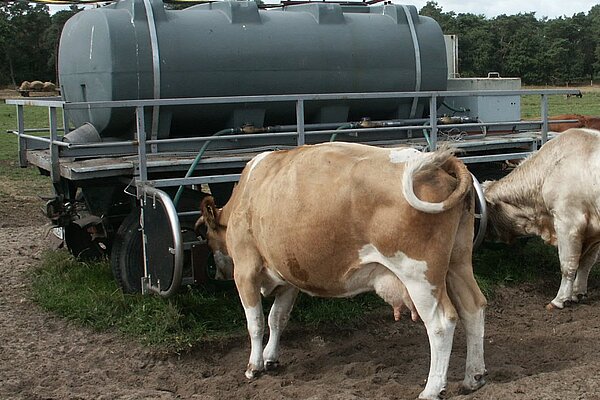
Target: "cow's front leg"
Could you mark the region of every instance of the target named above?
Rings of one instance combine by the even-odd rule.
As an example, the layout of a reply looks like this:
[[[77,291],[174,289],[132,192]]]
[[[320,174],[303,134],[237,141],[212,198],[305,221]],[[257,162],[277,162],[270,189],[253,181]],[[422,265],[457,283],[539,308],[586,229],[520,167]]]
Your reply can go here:
[[[269,339],[263,353],[264,364],[265,370],[271,370],[277,368],[279,364],[279,341],[282,333],[286,326],[296,298],[298,294],[298,289],[290,285],[291,286],[281,286],[276,289],[275,299],[269,314],[269,319],[268,319],[270,331]]]
[[[236,263],[234,274],[235,281],[245,313],[247,323],[247,327],[251,343],[251,352],[248,365],[245,374],[248,379],[254,378],[264,369],[263,354],[264,315],[262,306],[260,290],[260,280],[259,273],[253,268],[247,268]]]
[[[581,259],[580,265],[575,278],[573,288],[573,294],[571,299],[573,302],[577,302],[587,296],[587,287],[589,274],[591,269],[596,262],[600,251],[600,243],[590,248]]]

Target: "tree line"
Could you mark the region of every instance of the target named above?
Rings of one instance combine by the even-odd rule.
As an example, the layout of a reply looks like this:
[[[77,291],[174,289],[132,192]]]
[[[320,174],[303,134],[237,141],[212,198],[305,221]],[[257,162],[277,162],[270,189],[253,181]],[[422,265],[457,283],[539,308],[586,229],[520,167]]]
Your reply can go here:
[[[534,13],[523,13],[515,15],[501,15],[490,19],[480,14],[446,12],[434,1],[430,1],[420,10],[420,14],[432,17],[440,24],[444,33],[457,35],[459,39],[459,72],[462,77],[487,76],[488,72],[494,71],[505,77],[520,77],[524,84],[547,85],[561,85],[585,82],[600,78],[600,4],[592,7],[588,12],[552,19],[536,17]],[[18,1],[0,3],[0,86],[17,86],[24,80],[56,81],[58,44],[60,33],[67,19],[81,10],[77,5],[51,15],[46,5]]]
[[[462,77],[476,77],[487,76],[488,72],[499,72],[502,77],[520,77],[525,84],[544,85],[564,85],[583,82],[588,83],[594,79],[600,79],[600,4],[594,6],[586,13],[577,13],[570,17],[561,17],[553,19],[544,18],[540,19],[536,18],[535,13],[522,13],[515,15],[502,15],[489,19],[484,16],[465,13],[444,12],[436,1],[428,1],[424,7],[420,10],[420,14],[432,17],[441,25],[444,34],[458,34],[459,50],[459,72]]]

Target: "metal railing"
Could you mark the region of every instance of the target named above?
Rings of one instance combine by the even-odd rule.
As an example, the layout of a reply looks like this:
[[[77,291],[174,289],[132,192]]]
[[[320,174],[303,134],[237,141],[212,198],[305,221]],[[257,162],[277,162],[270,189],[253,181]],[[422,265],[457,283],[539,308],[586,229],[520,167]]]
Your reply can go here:
[[[149,154],[160,154],[162,146],[170,151],[174,148],[185,146],[188,152],[208,141],[233,140],[230,136],[213,137],[205,136],[180,138],[148,139],[146,121],[146,108],[184,106],[194,105],[200,107],[206,105],[244,103],[272,103],[291,102],[295,103],[296,117],[295,125],[288,126],[289,131],[240,134],[235,135],[236,140],[257,138],[268,139],[296,138],[295,144],[299,146],[306,143],[307,136],[340,133],[333,129],[308,130],[305,121],[305,104],[314,101],[336,100],[340,101],[353,100],[377,99],[428,98],[431,112],[426,124],[418,125],[366,127],[359,129],[361,133],[396,131],[426,130],[429,134],[428,150],[436,150],[440,127],[437,114],[439,99],[455,97],[537,95],[541,96],[540,120],[490,123],[444,124],[443,129],[503,126],[509,125],[515,127],[536,125],[540,126],[541,145],[548,140],[548,96],[580,94],[577,89],[534,89],[529,90],[441,91],[356,93],[241,96],[163,99],[81,102],[66,103],[57,98],[45,99],[10,99],[5,103],[17,105],[17,134],[19,141],[19,158],[21,167],[27,165],[26,152],[30,149],[48,148],[50,155],[50,174],[54,183],[60,179],[60,156],[107,156],[118,154],[128,154],[137,155],[137,166],[136,183],[163,186],[220,182],[239,179],[239,174],[216,175],[203,177],[173,178],[149,181],[147,160]],[[90,110],[97,108],[134,108],[136,121],[135,139],[130,140],[96,143],[77,144],[64,142],[57,132],[64,131],[63,135],[69,133],[68,122],[60,129],[57,123],[57,114],[60,109],[63,114],[63,121],[68,121],[66,113],[70,110]],[[49,137],[41,137],[29,134],[32,130],[26,130],[23,115],[25,105],[48,107],[49,116]],[[498,159],[498,155],[490,159]]]

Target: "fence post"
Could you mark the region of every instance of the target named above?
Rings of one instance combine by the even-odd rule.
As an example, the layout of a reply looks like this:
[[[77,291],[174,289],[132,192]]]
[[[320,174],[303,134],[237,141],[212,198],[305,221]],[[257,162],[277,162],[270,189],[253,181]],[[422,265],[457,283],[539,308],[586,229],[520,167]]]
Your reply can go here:
[[[24,120],[24,105],[17,105],[17,124],[18,140],[19,154],[19,163],[20,167],[27,167],[28,163],[26,158],[27,148],[27,144],[26,140],[21,136],[25,133]]]
[[[143,182],[147,181],[148,177],[147,172],[146,138],[145,121],[144,110],[143,106],[136,106],[136,138],[138,146],[138,156],[139,180]]]
[[[304,113],[304,100],[298,99],[296,106],[296,120],[298,137],[297,138],[297,146],[301,146],[305,144],[305,136]]]
[[[51,168],[50,173],[52,182],[56,183],[60,181],[59,149],[58,145],[54,144],[58,142],[57,127],[57,111],[55,107],[49,107],[49,118],[50,140],[51,138],[50,147]]]
[[[438,131],[437,124],[437,95],[433,94],[430,98],[430,124],[431,128],[430,137],[430,151],[435,151],[437,147],[437,135]]]
[[[541,115],[542,119],[541,136],[541,143],[542,145],[546,143],[548,139],[548,99],[546,94],[542,94],[541,97]]]

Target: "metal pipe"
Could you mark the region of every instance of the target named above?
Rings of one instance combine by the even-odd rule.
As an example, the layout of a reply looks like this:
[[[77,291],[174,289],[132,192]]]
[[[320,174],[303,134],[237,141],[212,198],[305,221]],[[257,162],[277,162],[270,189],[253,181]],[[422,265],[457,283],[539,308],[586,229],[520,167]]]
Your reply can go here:
[[[296,104],[296,119],[297,129],[296,129],[298,136],[297,141],[297,145],[300,146],[305,144],[305,128],[306,128],[304,124],[305,120],[304,109],[304,100],[298,100]]]
[[[468,91],[432,91],[408,92],[347,93],[307,94],[284,95],[240,96],[158,99],[123,100],[113,101],[80,102],[66,103],[62,101],[7,99],[5,104],[24,105],[31,105],[63,107],[68,110],[96,108],[115,108],[145,106],[167,106],[188,105],[268,102],[286,102],[302,100],[306,101],[321,100],[383,99],[388,98],[411,98],[415,97],[426,98],[433,96],[444,97],[468,97],[481,95],[482,91],[470,90]],[[580,90],[574,89],[522,89],[520,90],[493,90],[485,91],[486,96],[535,95],[557,95],[580,94]]]
[[[146,181],[148,178],[147,174],[146,155],[146,137],[144,108],[140,106],[136,108],[136,132],[138,144],[138,152],[139,174],[141,181]]]
[[[548,138],[548,99],[546,95],[542,93],[541,98],[541,115],[542,119],[541,134],[541,144],[543,145],[547,142]]]

